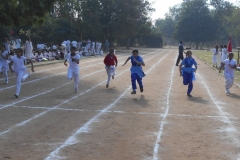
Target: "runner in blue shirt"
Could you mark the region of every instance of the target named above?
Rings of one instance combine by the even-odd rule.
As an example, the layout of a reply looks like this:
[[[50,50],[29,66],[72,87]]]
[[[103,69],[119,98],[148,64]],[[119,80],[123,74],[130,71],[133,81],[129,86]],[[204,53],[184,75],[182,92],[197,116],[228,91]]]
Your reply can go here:
[[[193,88],[193,80],[195,80],[194,72],[196,72],[197,68],[197,64],[195,60],[192,57],[192,53],[191,51],[187,51],[186,54],[187,57],[184,59],[179,67],[180,75],[181,76],[183,77],[183,83],[184,85],[188,85],[188,87],[187,96],[192,97],[191,93]],[[195,66],[195,68],[192,67]]]

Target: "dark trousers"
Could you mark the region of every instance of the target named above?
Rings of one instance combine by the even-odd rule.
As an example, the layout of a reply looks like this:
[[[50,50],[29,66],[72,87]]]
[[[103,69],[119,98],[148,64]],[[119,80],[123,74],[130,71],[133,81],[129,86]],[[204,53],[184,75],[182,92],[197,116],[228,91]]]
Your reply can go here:
[[[176,64],[177,65],[179,65],[180,60],[183,60],[184,59],[183,54],[182,52],[179,52],[178,58]]]
[[[135,73],[134,72],[131,76],[132,85],[132,89],[135,90],[137,89],[136,82],[137,81],[139,85],[139,87],[143,88],[141,87],[143,87],[142,80],[142,78],[138,78],[140,77]]]
[[[192,81],[193,77],[193,73],[191,73],[183,72],[183,83],[184,85],[188,85],[188,89],[187,94],[190,94],[192,92],[193,86],[193,79]]]

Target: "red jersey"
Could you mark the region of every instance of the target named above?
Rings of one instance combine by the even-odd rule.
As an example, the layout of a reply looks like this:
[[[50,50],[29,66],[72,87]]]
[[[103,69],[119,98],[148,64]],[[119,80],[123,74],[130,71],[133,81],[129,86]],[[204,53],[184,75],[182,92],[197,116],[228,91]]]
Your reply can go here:
[[[104,60],[104,64],[107,66],[115,65],[118,61],[117,62],[117,57],[115,55],[111,56],[109,54],[107,55],[106,56]]]

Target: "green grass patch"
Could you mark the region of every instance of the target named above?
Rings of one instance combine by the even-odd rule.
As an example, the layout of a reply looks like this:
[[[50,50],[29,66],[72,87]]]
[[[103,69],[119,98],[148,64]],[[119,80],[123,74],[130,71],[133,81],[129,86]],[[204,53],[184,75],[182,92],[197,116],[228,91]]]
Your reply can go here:
[[[196,56],[205,62],[210,63],[208,64],[212,65],[212,54],[214,54],[210,51],[198,50],[193,50],[193,55]],[[239,84],[240,84],[240,71],[235,71],[235,82]],[[236,54],[235,54],[235,59],[237,59],[236,55],[237,56]]]

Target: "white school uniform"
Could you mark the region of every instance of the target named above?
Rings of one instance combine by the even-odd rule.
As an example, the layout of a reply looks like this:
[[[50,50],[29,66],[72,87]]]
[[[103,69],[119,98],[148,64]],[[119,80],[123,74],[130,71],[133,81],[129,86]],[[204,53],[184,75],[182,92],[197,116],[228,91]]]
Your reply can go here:
[[[102,44],[103,43],[99,42],[97,48],[98,55],[99,53],[101,55],[100,51],[101,51]]]
[[[77,48],[77,42],[76,41],[72,41],[72,46]]]
[[[103,56],[104,54],[102,50],[100,50],[100,55]]]
[[[76,62],[72,61],[72,58],[80,60],[80,55],[76,54],[75,56],[71,57],[71,53],[67,55],[67,60],[69,64],[67,76],[68,79],[70,79],[74,78],[74,82],[75,82],[74,86],[77,91],[78,88],[79,80],[80,68],[78,64]]]
[[[96,51],[95,50],[95,42],[92,42],[92,52],[94,55]]]
[[[7,74],[8,68],[8,60],[7,60],[2,57],[5,57],[6,58],[8,54],[8,51],[6,50],[0,53],[2,56],[0,56],[0,70],[1,72],[3,68],[3,71],[5,78],[6,83],[8,83],[8,72]]]
[[[29,59],[30,59],[30,55],[32,54],[33,47],[32,46],[32,42],[30,41],[26,41],[24,51],[25,49],[25,57]]]
[[[24,62],[26,59],[26,57],[22,56],[19,58],[17,56],[13,56],[12,55],[11,60],[13,63],[13,70],[15,73],[17,77],[16,86],[17,84],[16,93],[14,94],[18,95],[20,94],[21,84],[21,82],[25,80],[25,79],[31,74],[27,73],[27,70],[25,66],[24,67]]]
[[[234,84],[235,70],[230,67],[229,64],[232,66],[237,65],[237,64],[236,60],[232,59],[233,60],[226,59],[222,62],[225,64],[224,67],[224,71],[225,83],[225,87],[226,89],[230,89],[233,85]]]
[[[213,53],[212,58],[212,63],[217,65],[218,63],[218,53],[216,49],[212,49]]]
[[[6,51],[8,51],[9,54],[10,52],[10,45],[8,41],[6,42],[4,42],[5,47]]]
[[[108,85],[110,83],[111,77],[115,75],[116,73],[116,67],[113,65],[112,64],[109,68],[105,66],[106,71],[108,76],[107,83]]]
[[[227,59],[228,59],[228,53],[227,48],[223,48],[222,50],[221,61],[222,62]]]
[[[19,43],[21,43],[21,39],[16,39],[16,49],[17,49],[21,48],[21,44]]]
[[[82,42],[78,42],[77,45],[77,50],[80,50],[82,45]]]

